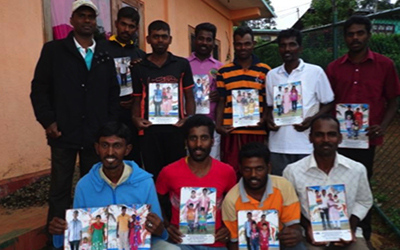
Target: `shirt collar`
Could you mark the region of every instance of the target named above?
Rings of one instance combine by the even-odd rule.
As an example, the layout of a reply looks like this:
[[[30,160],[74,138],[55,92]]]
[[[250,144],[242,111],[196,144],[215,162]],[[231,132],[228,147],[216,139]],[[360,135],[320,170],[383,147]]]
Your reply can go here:
[[[167,52],[168,54],[167,60],[166,61],[162,67],[164,67],[164,66],[169,64],[169,63],[177,61],[177,59],[171,52]],[[150,61],[149,62],[148,57],[152,54],[150,53],[151,54],[146,54],[146,55],[142,62],[145,65],[151,67],[157,67],[158,69],[158,66],[157,66]]]
[[[111,181],[104,173],[103,170],[103,166],[99,168],[101,178],[114,189],[118,186],[124,182],[128,179],[132,172],[132,168],[129,165],[125,164],[124,165],[124,169],[122,174],[119,180],[116,184]]]
[[[300,58],[299,59],[299,63],[298,67],[293,70],[292,72],[295,71],[299,71],[299,72],[303,71],[303,70],[305,66],[305,65],[304,61]],[[283,74],[285,74],[287,76],[291,75],[287,73],[284,66],[286,65],[284,64],[283,64],[279,67],[278,72],[278,73]]]
[[[252,54],[252,66],[257,64],[261,62],[260,61],[258,57],[256,55]],[[241,66],[239,63],[238,65],[237,58],[235,58],[233,62],[234,64],[241,67]]]
[[[217,62],[213,57],[212,55],[211,55],[203,61],[198,58],[195,54],[195,52],[192,52],[190,56],[188,57],[188,61],[199,60],[197,61],[201,62],[208,61],[206,60],[213,62],[211,63],[215,63]]]
[[[368,48],[367,56],[361,61],[361,63],[366,62],[364,61],[370,60],[374,61],[375,60],[375,56],[372,51]],[[340,61],[340,64],[343,64],[348,61],[348,62],[352,63],[348,54],[348,53],[344,55]]]
[[[73,38],[74,42],[76,47],[77,47],[80,52],[81,48],[86,54],[86,50],[84,50],[84,49],[78,42],[75,38],[74,36]],[[96,43],[94,39],[92,39],[92,43],[93,42],[91,46],[87,48],[90,49],[94,54],[95,50]]]
[[[266,189],[260,202],[260,205],[258,206],[262,207],[264,202],[268,197],[269,195],[273,193],[273,191],[271,179],[269,174],[267,177],[267,184]],[[251,202],[247,193],[244,186],[243,177],[242,177],[239,182],[239,190],[241,199],[243,203],[247,202]]]
[[[339,165],[344,167],[349,168],[348,163],[347,165],[343,157],[339,157],[341,156],[336,152],[336,154],[333,168],[331,169],[337,168]],[[309,163],[307,167],[307,170],[314,168],[318,168],[318,166],[314,156],[314,154],[313,152],[310,156]]]
[[[112,35],[109,39],[109,41],[114,41],[121,45],[123,47],[124,47],[129,44],[130,45],[134,44],[133,40],[130,40],[128,44],[123,43],[117,40],[117,39],[116,35]]]

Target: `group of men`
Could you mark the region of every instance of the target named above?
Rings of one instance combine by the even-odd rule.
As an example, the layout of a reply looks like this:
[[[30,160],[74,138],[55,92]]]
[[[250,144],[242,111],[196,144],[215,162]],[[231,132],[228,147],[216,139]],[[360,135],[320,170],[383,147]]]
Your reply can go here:
[[[145,227],[152,235],[152,249],[238,249],[237,212],[241,210],[274,209],[278,211],[280,224],[278,237],[284,249],[334,249],[340,247],[347,249],[366,249],[370,236],[370,210],[372,197],[368,181],[371,177],[375,147],[381,144],[385,131],[395,114],[400,88],[399,80],[391,60],[368,49],[368,41],[371,36],[371,22],[365,17],[353,16],[344,25],[344,36],[350,52],[328,65],[327,74],[318,66],[306,63],[298,57],[302,49],[302,37],[299,31],[292,29],[281,31],[277,39],[283,65],[273,69],[261,62],[253,53],[255,43],[252,31],[249,27],[238,27],[234,32],[233,41],[235,60],[225,65],[211,57],[216,37],[216,27],[209,23],[198,24],[195,30],[194,53],[187,59],[173,55],[168,49],[172,41],[169,24],[159,20],[152,22],[148,28],[147,43],[151,45],[152,53],[146,54],[138,48],[132,38],[137,31],[140,18],[136,10],[127,6],[120,9],[115,23],[117,34],[106,41],[95,41],[93,37],[98,9],[90,0],[77,0],[73,4],[70,22],[74,29],[65,39],[45,43],[36,68],[32,86],[31,98],[36,117],[45,130],[51,150],[51,182],[49,202],[48,229],[51,234],[62,234],[67,227],[65,212],[71,205],[72,178],[78,154],[81,179],[76,186],[73,208],[99,207],[114,204],[150,204],[152,212],[146,217]],[[312,235],[305,188],[312,185],[324,185],[341,183],[346,186],[349,218],[353,236],[352,240],[336,242],[329,245],[315,242]],[[181,244],[183,235],[179,228],[179,200],[181,187],[216,187],[217,191],[215,244],[201,246]],[[369,149],[338,149],[342,137],[337,119],[329,115],[336,103],[366,103],[370,105]],[[273,87],[281,84],[302,81],[303,122],[292,126],[276,126],[272,115],[274,100]],[[175,125],[153,125],[149,120],[149,83],[165,83],[178,84],[179,120]],[[232,128],[232,90],[253,89],[258,91],[260,118],[259,126]],[[206,115],[195,115],[196,107],[192,89],[194,84],[193,75],[208,75],[210,87],[210,113]],[[121,96],[114,59],[131,57],[132,94]],[[366,241],[356,239],[354,235],[358,224],[362,226]],[[305,230],[306,240],[301,236]]]

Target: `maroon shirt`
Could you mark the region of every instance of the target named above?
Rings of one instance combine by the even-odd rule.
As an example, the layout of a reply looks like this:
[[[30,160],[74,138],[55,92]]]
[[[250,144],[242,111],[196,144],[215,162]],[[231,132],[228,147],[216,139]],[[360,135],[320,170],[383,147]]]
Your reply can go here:
[[[369,125],[381,125],[385,113],[386,102],[390,99],[394,98],[400,95],[400,82],[393,63],[391,59],[369,50],[365,59],[359,63],[352,63],[347,54],[329,64],[327,70],[327,75],[330,81],[335,97],[335,104],[342,103],[364,103],[369,104],[370,111],[369,116]],[[383,137],[378,138],[370,141],[370,145],[381,145],[383,142]]]

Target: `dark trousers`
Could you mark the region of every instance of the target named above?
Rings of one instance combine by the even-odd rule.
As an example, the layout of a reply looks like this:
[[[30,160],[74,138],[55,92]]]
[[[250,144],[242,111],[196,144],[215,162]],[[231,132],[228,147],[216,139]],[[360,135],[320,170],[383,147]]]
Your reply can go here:
[[[250,237],[247,237],[246,235],[247,249],[250,250],[251,250],[251,242]]]
[[[368,178],[368,180],[370,180],[373,174],[373,165],[375,153],[375,146],[370,146],[370,148],[368,149],[346,149],[342,148],[338,150],[340,154],[341,154],[353,160],[361,163],[366,167]],[[371,228],[372,218],[372,212],[370,209],[368,213],[366,216],[363,220],[359,222],[359,226],[363,229],[363,235],[366,240],[369,241],[371,237],[372,227]]]
[[[77,156],[79,153],[79,161],[80,177],[84,176],[91,168],[95,163],[99,162],[99,158],[95,151],[94,147],[84,149],[80,150],[76,149],[70,149],[51,147],[51,178],[49,200],[48,223],[55,217],[65,218],[65,210],[70,208],[72,203],[71,194],[73,176],[76,163]]]
[[[331,228],[329,214],[329,210],[328,208],[324,208],[324,210],[323,208],[321,212],[320,210],[320,214],[324,230],[329,228],[329,229]]]
[[[70,249],[73,250],[79,250],[79,248],[80,240],[75,240],[77,241],[72,241],[68,242],[70,243]]]
[[[141,167],[142,165],[142,160],[140,154],[140,148],[139,137],[137,128],[133,125],[132,119],[131,110],[120,107],[120,112],[119,121],[125,124],[131,131],[132,135],[131,139],[132,149],[130,153],[126,156],[123,158],[126,160],[132,160]]]
[[[145,170],[153,175],[155,181],[157,177],[162,168],[178,160],[187,155],[186,153],[183,134],[180,128],[172,127],[170,131],[166,132],[155,132],[157,129],[157,125],[155,125],[150,128],[146,129],[151,131],[145,132],[141,139],[140,137],[141,144],[140,148]]]

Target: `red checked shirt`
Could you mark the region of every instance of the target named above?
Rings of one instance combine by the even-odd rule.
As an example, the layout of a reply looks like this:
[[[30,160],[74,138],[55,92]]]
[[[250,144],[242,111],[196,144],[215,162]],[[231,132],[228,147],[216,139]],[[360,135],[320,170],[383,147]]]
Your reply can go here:
[[[327,75],[330,81],[335,97],[335,104],[340,103],[364,103],[369,104],[370,109],[369,120],[369,125],[380,125],[383,121],[387,101],[400,95],[400,82],[394,65],[391,59],[369,50],[365,59],[359,63],[352,63],[347,54],[329,64],[327,70]],[[383,142],[383,137],[378,138],[370,141],[370,145],[381,145]]]

